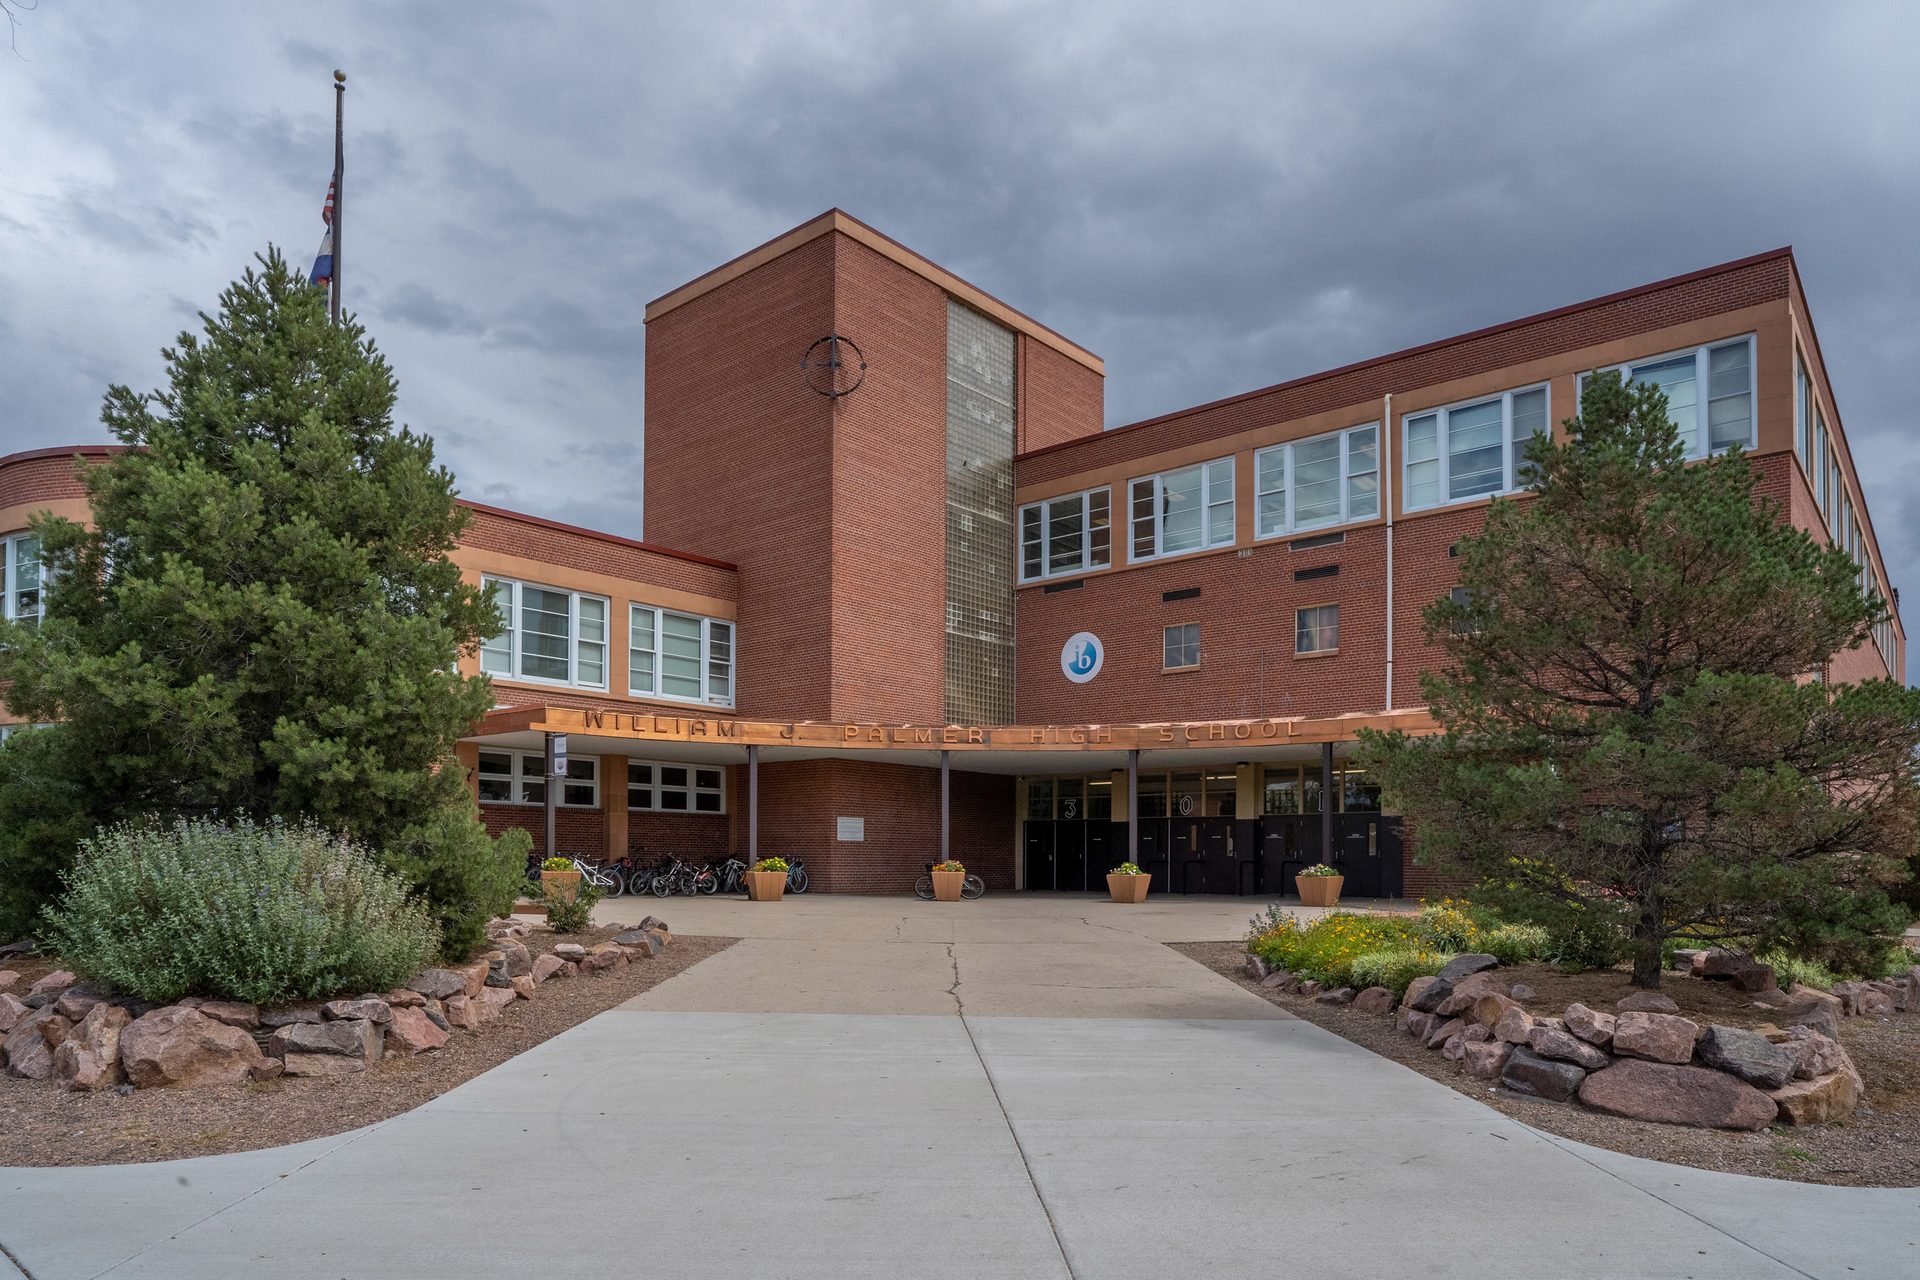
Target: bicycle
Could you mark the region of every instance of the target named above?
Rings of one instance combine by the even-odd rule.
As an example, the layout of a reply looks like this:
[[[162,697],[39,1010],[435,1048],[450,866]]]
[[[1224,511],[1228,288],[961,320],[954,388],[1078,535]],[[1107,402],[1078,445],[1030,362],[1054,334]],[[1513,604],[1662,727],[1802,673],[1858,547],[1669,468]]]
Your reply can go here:
[[[654,867],[649,879],[649,889],[655,896],[663,898],[681,890],[681,882],[686,868],[677,856],[670,855],[666,861]]]
[[[985,892],[984,880],[976,874],[967,873],[962,885],[962,898],[969,900],[979,899]],[[926,872],[915,884],[914,891],[917,897],[923,900],[931,900],[935,897],[931,875],[934,864],[929,862],[925,864]]]
[[[601,890],[606,898],[616,898],[626,892],[626,880],[618,865],[604,866],[573,857],[571,861],[574,868],[582,873],[583,881]]]
[[[809,886],[809,877],[802,860],[796,857],[787,858],[789,866],[786,891],[796,894],[805,894]]]
[[[719,883],[717,891],[729,894],[746,893],[745,873],[747,868],[744,862],[734,857],[728,857],[717,869]]]

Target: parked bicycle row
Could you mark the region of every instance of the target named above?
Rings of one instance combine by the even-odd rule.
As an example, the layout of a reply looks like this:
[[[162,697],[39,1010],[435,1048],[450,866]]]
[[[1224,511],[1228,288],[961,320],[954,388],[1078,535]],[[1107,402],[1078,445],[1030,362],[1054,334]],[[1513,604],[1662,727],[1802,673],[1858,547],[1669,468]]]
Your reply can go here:
[[[582,881],[592,886],[611,899],[627,894],[667,897],[676,894],[745,894],[747,863],[732,857],[716,863],[689,862],[673,854],[663,860],[645,865],[630,857],[614,863],[602,863],[576,857],[570,859],[574,868],[582,873]],[[789,857],[786,892],[798,894],[807,892],[809,880],[803,861]],[[535,884],[539,883],[541,859],[535,856],[528,861],[527,878]]]

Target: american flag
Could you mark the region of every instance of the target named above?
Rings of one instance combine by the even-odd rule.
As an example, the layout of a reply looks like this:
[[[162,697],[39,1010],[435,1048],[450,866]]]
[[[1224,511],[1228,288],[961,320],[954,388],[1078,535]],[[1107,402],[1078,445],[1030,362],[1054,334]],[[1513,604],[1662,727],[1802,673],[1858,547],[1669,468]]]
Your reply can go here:
[[[333,273],[333,241],[332,224],[335,210],[336,194],[336,183],[331,181],[322,211],[322,219],[327,228],[310,274],[310,285],[324,287],[330,286]]]

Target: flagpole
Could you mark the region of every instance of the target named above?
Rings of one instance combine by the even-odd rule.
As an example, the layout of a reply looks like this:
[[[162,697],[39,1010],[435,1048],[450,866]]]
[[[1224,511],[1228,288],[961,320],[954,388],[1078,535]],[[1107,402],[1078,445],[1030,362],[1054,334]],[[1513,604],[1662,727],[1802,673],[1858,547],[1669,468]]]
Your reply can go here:
[[[335,322],[339,322],[341,306],[341,274],[342,262],[341,247],[344,199],[343,182],[344,171],[343,110],[346,77],[343,71],[335,70],[334,75],[336,94],[336,121],[334,182],[334,203],[331,228],[332,264],[330,299],[330,318]]]

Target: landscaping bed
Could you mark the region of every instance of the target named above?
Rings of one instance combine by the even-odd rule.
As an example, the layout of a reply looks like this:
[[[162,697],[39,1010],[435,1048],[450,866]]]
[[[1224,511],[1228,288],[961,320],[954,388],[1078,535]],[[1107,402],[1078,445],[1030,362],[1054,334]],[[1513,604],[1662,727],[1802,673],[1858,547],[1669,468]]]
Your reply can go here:
[[[651,958],[541,982],[535,999],[517,999],[503,1005],[476,1031],[455,1026],[443,1045],[418,1055],[382,1058],[351,1074],[277,1078],[228,1084],[79,1092],[63,1090],[55,1080],[32,1080],[0,1075],[0,1167],[66,1166],[154,1161],[274,1147],[344,1132],[399,1114],[666,980],[732,944],[733,939],[678,936]],[[562,937],[537,929],[519,940],[535,960],[564,944],[600,947],[622,929],[609,926]],[[47,957],[15,955],[0,965],[21,975],[13,988],[20,992],[59,967]]]
[[[1847,1017],[1839,1023],[1839,1038],[1866,1083],[1866,1101],[1845,1121],[1810,1127],[1772,1127],[1751,1133],[1627,1120],[1572,1106],[1525,1099],[1506,1093],[1396,1027],[1394,1018],[1321,1003],[1309,995],[1284,993],[1249,976],[1244,942],[1173,944],[1174,948],[1285,1010],[1544,1131],[1614,1151],[1710,1170],[1837,1185],[1920,1186],[1920,1015]],[[1531,986],[1536,994],[1525,1005],[1546,1015],[1576,1003],[1607,1011],[1636,991],[1623,968],[1570,974],[1533,962],[1500,969],[1503,983]],[[1685,1016],[1701,1023],[1750,1028],[1777,1021],[1777,1014],[1754,1005],[1755,996],[1728,984],[1669,974],[1660,987]]]

